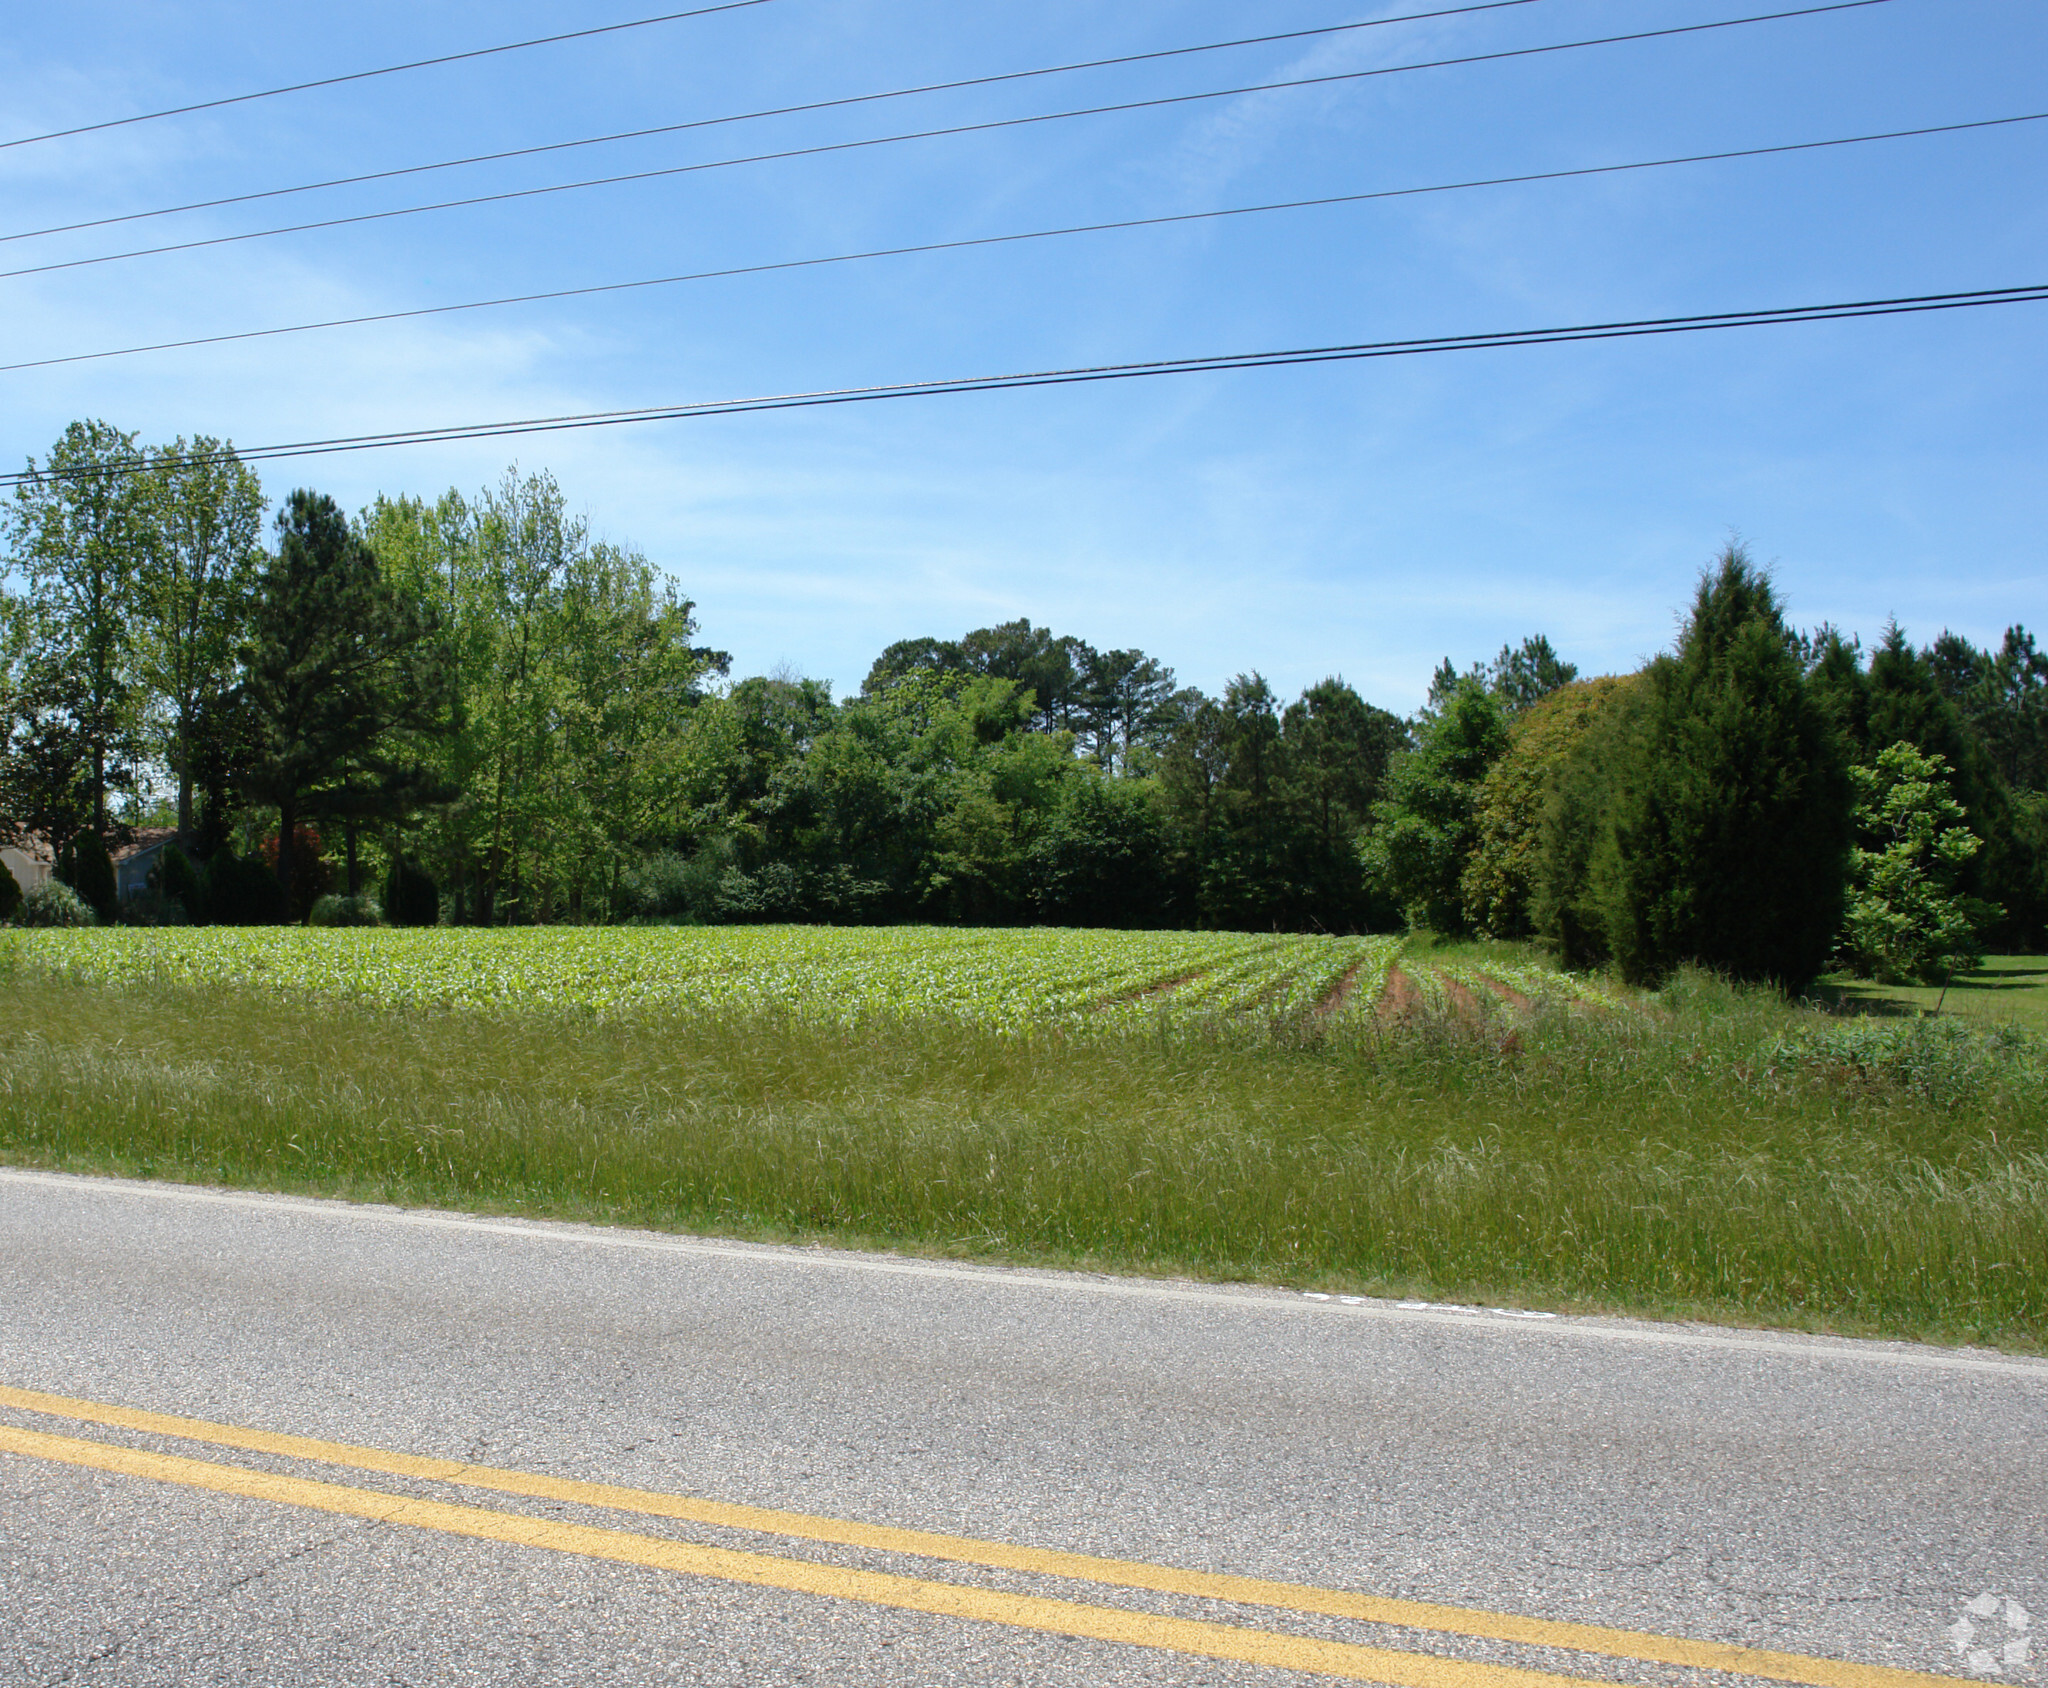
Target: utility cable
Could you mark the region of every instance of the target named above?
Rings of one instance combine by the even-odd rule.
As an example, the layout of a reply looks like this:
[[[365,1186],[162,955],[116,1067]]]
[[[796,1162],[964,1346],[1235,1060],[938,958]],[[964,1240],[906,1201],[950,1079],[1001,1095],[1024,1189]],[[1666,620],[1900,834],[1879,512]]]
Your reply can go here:
[[[0,142],[3,150],[241,104],[425,68],[742,9],[765,4],[771,0],[726,0],[720,4],[444,55],[241,94],[43,133]]]
[[[841,97],[448,159],[1,235],[0,243],[29,239],[464,167],[748,122],[1099,69],[1366,30],[1392,25],[1525,6],[1540,0],[1488,0],[1484,3],[1146,52]]]
[[[252,462],[673,420],[695,419],[918,397],[933,397],[1245,369],[1284,367],[1463,351],[1633,338],[1931,312],[2048,301],[2048,283],[2024,286],[1529,329],[1179,358],[781,394],[327,438],[161,459],[154,466],[199,466],[229,461]],[[0,488],[140,470],[95,466],[72,471],[37,470],[0,476]]]
[[[1023,231],[706,270],[349,317],[0,364],[1,373],[489,309],[732,278],[1108,232],[1155,227],[1504,186],[1521,185],[1820,150],[2048,121],[2046,112],[1843,137],[1556,170]]]
[[[1673,37],[1886,4],[1891,0],[1834,0],[1825,4],[1722,20],[1392,66],[1273,81],[1179,95],[1164,96],[735,157],[353,215],[0,271],[0,280],[70,270],[130,259],[215,247],[290,234],[383,221],[401,217],[761,163],[847,152],[912,141],[988,132],[1092,116],[1185,105],[1263,92],[1345,83],[1418,71],[1524,58],[1586,48]]]

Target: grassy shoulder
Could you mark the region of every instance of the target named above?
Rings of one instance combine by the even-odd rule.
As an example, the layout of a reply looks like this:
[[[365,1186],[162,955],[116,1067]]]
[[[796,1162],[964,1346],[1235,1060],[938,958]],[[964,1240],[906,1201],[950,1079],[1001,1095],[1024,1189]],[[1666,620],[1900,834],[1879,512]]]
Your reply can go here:
[[[407,1012],[222,987],[84,985],[18,971],[0,1032],[0,1160],[35,1166],[714,1233],[1442,1299],[1687,1317],[2039,1349],[2048,1344],[2048,1040],[1953,1019],[1836,1019],[1691,977],[1640,1006],[1535,1001],[1517,1019],[1425,1010],[1332,1033],[1008,1037],[942,1020],[883,1020],[851,1030],[775,1015]]]

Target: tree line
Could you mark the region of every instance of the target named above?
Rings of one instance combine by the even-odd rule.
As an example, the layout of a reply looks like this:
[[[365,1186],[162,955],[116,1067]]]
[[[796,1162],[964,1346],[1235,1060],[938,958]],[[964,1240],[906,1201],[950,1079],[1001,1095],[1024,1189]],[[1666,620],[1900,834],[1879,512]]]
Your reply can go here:
[[[728,657],[701,643],[694,607],[642,553],[595,538],[549,476],[513,474],[476,496],[381,497],[353,517],[313,491],[293,491],[269,523],[258,477],[212,439],[153,448],[99,422],[74,424],[18,488],[6,525],[13,586],[0,599],[0,832],[37,839],[108,918],[250,922],[326,917],[479,924],[627,920],[1031,923],[1351,931],[1401,925],[1549,940],[1571,959],[1654,979],[1683,958],[1796,985],[1841,950],[1920,972],[1981,942],[2039,944],[2048,900],[2048,662],[2017,626],[1993,652],[1948,633],[1920,650],[1892,627],[1870,652],[1834,629],[1792,630],[1769,580],[1735,549],[1708,570],[1677,648],[1634,675],[1583,680],[1540,634],[1462,671],[1445,662],[1421,711],[1404,720],[1332,676],[1287,702],[1253,671],[1209,697],[1142,650],[1101,650],[1026,622],[891,644],[850,697],[795,674],[731,678]],[[141,824],[177,828],[151,895],[118,910],[100,862]]]

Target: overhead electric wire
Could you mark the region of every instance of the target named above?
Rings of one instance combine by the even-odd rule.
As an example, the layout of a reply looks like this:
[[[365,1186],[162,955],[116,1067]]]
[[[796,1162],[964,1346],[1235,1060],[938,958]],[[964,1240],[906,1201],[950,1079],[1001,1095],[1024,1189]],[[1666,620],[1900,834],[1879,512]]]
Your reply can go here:
[[[1891,0],[1831,0],[1825,4],[1659,29],[1455,57],[1150,98],[707,161],[346,216],[0,271],[1,280],[293,234],[394,219],[400,217],[755,164],[852,151],[904,142],[1002,130],[1085,117],[1183,105],[1257,93],[1351,82],[1418,71],[1509,60],[1587,48],[1679,36],[1887,4]]]
[[[2048,121],[2044,112],[1834,138],[1486,178],[1048,228],[745,265],[356,316],[0,364],[2,373],[496,308],[714,280],[1058,238],[1495,187],[1532,184],[1705,163],[1764,157]]]
[[[1483,3],[1145,52],[848,96],[643,128],[390,169],[0,235],[0,243],[16,241],[445,170],[778,117],[807,114],[922,95],[963,90],[1084,71],[1318,37],[1535,4],[1540,0],[1487,0]]]
[[[768,4],[771,0],[725,0],[718,4],[477,49],[463,51],[230,96],[8,140],[0,142],[3,150],[241,104],[421,69]]]
[[[821,390],[473,424],[429,427],[200,453],[155,462],[151,467],[196,466],[233,460],[245,463],[388,448],[816,407],[1258,368],[1284,367],[1452,352],[1644,337],[1942,311],[2048,301],[2048,282],[2023,286],[1562,326],[1178,358]],[[96,466],[73,471],[30,471],[0,476],[0,488],[106,474],[110,470]]]

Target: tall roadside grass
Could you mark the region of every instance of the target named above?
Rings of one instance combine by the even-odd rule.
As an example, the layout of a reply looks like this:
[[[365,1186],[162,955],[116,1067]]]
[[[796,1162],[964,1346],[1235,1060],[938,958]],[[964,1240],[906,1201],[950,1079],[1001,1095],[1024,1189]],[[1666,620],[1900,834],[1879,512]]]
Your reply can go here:
[[[943,1022],[879,1022],[854,1032],[775,1018],[405,1013],[217,989],[90,987],[15,972],[0,1033],[0,1160],[26,1165],[694,1230],[1448,1299],[1628,1311],[2038,1348],[2048,1339],[2048,1039],[1945,1021],[1840,1021],[1690,976],[1638,1010],[1537,1004],[1526,1018],[1430,1013],[1323,1037],[1309,1030],[1036,1039],[998,1036]]]

